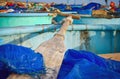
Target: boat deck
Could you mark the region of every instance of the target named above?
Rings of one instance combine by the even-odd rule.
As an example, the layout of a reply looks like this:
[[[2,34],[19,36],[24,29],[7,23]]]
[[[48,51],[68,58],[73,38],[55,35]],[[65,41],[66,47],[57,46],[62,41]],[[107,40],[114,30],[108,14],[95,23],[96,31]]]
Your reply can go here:
[[[98,55],[101,56],[105,58],[110,58],[111,59],[120,61],[120,53],[114,53],[112,54],[102,54]]]

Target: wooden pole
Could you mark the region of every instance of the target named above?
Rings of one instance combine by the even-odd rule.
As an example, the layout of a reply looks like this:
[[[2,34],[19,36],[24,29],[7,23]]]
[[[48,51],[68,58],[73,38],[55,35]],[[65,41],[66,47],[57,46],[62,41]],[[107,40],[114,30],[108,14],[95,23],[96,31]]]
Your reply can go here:
[[[54,79],[56,79],[58,73],[63,59],[64,55],[66,49],[64,43],[64,36],[66,32],[67,28],[72,22],[72,17],[70,16],[66,18],[59,32],[54,35],[54,37],[49,40],[42,43],[35,51],[41,53],[43,55],[45,62],[46,67],[49,68],[50,68],[56,72],[56,73],[53,73],[49,74],[49,72],[42,76],[42,79],[50,79],[52,75],[53,78]],[[54,74],[54,77],[53,75]]]

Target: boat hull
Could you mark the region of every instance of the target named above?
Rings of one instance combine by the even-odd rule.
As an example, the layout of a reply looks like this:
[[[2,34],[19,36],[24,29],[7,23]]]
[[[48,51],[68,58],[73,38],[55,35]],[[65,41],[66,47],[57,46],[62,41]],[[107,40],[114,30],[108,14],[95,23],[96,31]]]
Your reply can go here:
[[[48,16],[48,13],[2,13],[4,14],[0,14],[0,27],[16,27],[21,26],[34,25],[47,24],[51,24],[52,22],[52,16]]]
[[[108,25],[111,24],[117,25],[115,24],[119,25],[120,23],[120,18],[113,18],[109,19],[105,18],[96,18],[92,17],[89,15],[79,15],[82,17],[78,20],[74,20],[73,23],[74,24],[96,24],[94,25],[99,24],[107,25],[108,23]],[[60,22],[64,17],[59,15],[55,18],[53,19],[57,22]]]
[[[119,42],[120,36],[120,25],[109,24],[105,25],[81,25],[79,24],[75,25],[76,24],[69,26],[69,27],[66,34],[65,43],[67,49],[69,49],[84,50],[91,51],[97,54],[105,54],[112,53],[116,52],[116,53],[120,52],[120,40]],[[23,27],[5,28],[1,28],[0,31],[0,45],[8,43],[21,45],[32,48],[33,50],[37,48],[41,43],[53,37],[53,36],[59,29],[61,25],[43,25],[41,26],[31,26]],[[9,29],[9,33],[8,31]]]

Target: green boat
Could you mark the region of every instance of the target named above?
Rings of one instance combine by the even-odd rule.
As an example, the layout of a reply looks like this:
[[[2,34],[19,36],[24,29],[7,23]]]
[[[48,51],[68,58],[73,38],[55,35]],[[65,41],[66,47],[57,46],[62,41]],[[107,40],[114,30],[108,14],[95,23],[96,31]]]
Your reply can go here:
[[[51,24],[52,22],[52,18],[54,17],[50,16],[49,17],[49,13],[1,13],[0,16],[0,28],[3,27],[16,27],[21,26],[36,25],[47,24]]]

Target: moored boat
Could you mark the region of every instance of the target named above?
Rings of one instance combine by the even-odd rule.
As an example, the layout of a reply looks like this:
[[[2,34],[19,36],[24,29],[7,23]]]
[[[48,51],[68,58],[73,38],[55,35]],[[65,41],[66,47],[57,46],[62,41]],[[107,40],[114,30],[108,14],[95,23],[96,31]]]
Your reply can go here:
[[[3,27],[15,27],[20,26],[35,25],[48,24],[52,24],[52,19],[53,17],[48,14],[50,13],[1,13],[0,16],[0,28]]]
[[[78,54],[77,52],[75,57],[75,52],[67,55],[74,55],[70,59],[70,56],[69,56],[70,60],[69,66],[71,66],[71,60],[74,61],[75,58],[78,62],[78,59],[85,61],[84,60],[80,58],[85,58],[85,60],[86,62],[86,54],[89,60],[90,58],[90,62],[91,64],[91,60],[93,65],[96,65],[97,62],[97,66],[94,67],[83,62],[82,61],[82,64],[77,63],[79,64],[79,66],[75,65],[77,68],[71,68],[75,71],[76,69],[78,73],[78,67],[81,66],[83,70],[83,75],[85,69],[82,67],[87,67],[85,68],[89,70],[90,75],[92,70],[93,72],[96,73],[96,69],[95,71],[94,68],[102,68],[99,66],[103,65],[106,63],[108,64],[104,67],[109,67],[104,69],[107,71],[108,69],[108,71],[112,69],[111,67],[113,67],[113,70],[118,69],[119,69],[119,65],[114,65],[117,63],[112,63],[111,60],[112,59],[120,61],[119,54],[120,56],[120,40],[119,42],[120,36],[120,18],[108,18],[110,19],[104,18],[98,18],[86,15],[81,16],[81,19],[79,20],[74,20],[73,24],[68,27],[67,31],[65,36],[64,36],[61,34],[60,33],[56,34],[60,28],[61,27],[62,19],[64,19],[64,17],[59,15],[55,18],[53,19],[59,24],[51,24],[51,22],[52,16],[48,16],[48,13],[22,13],[18,13],[12,14],[14,13],[11,13],[7,14],[1,14],[1,17],[5,18],[3,26],[1,23],[0,32],[0,45],[8,44],[12,44],[24,46],[33,50],[34,50],[41,44],[45,41],[45,42],[49,39],[54,36],[62,37],[63,41],[65,38],[66,51],[67,49],[84,50],[89,52],[93,52],[95,54],[91,54],[83,52],[83,56],[78,56],[79,52]],[[55,39],[55,42],[53,39],[52,43],[45,43],[47,45],[46,47],[46,48],[41,48],[40,51],[44,50],[44,49],[49,52],[52,56],[54,54],[52,53],[56,51],[51,51],[54,50],[59,49],[59,52],[61,52],[61,48],[60,50],[57,46],[63,46],[58,43],[61,42]],[[28,76],[23,74],[21,75],[17,74],[11,74],[9,78],[11,79],[12,77],[16,78],[19,77],[21,78],[25,76],[27,77]],[[52,57],[48,54],[47,55],[51,58],[55,57],[59,58],[60,56],[56,53],[56,55]],[[25,19],[22,21],[22,20],[17,21],[12,24],[11,22],[15,21],[20,18],[21,18]],[[9,57],[12,59],[12,54],[15,59],[15,55],[10,53],[10,56],[8,54],[8,59]],[[26,59],[31,61],[32,60],[28,59],[28,56],[21,56],[23,58],[27,58],[22,61],[26,60]],[[75,12],[72,12],[68,11],[65,13],[72,13],[78,15],[80,15]],[[54,70],[52,70],[53,72],[49,74],[52,74],[54,78],[55,73],[56,74]],[[63,24],[64,28],[63,26],[62,30],[66,30],[65,27],[66,24]],[[9,24],[8,18],[12,19],[12,20]],[[118,77],[120,76],[118,72],[118,75],[114,74],[117,78]],[[89,77],[96,77],[96,75],[94,74],[94,76],[89,75]],[[39,19],[32,20],[32,23],[31,21],[34,17]],[[55,48],[54,45],[52,48],[53,43],[57,43],[56,44]],[[104,73],[96,74],[99,76],[104,77],[100,75]],[[48,18],[43,20],[43,19],[46,15],[47,17]],[[104,57],[104,58],[101,58],[97,56],[98,55]],[[106,60],[105,61],[105,63],[101,60],[102,59]],[[32,68],[33,67],[37,65],[32,64]],[[19,21],[20,23],[25,25],[19,25]],[[18,56],[15,51],[16,57],[18,57]],[[76,74],[73,74],[73,79]],[[63,31],[61,31],[61,33],[66,33]],[[82,72],[80,71],[77,75],[78,75]],[[49,47],[51,50],[47,50]],[[103,69],[103,71],[106,75],[106,73]],[[106,77],[109,77],[108,73]],[[24,23],[25,20],[26,20],[28,21]],[[96,58],[100,58],[101,59],[99,60]],[[64,64],[68,65],[69,64],[63,63]],[[49,64],[53,64],[55,63],[51,63]],[[69,78],[71,75],[67,77]],[[22,52],[23,54],[24,55],[24,52]],[[108,58],[107,59],[103,59],[105,58]],[[50,61],[53,62],[54,60]],[[89,67],[91,70],[88,69]],[[73,22],[71,21],[70,21],[71,23]],[[48,46],[49,44],[51,45],[49,46]],[[10,49],[9,46],[8,49]],[[6,53],[8,52],[6,51],[5,51]],[[57,54],[58,56],[58,57],[56,56]],[[48,57],[46,56],[45,56],[46,58]],[[117,72],[115,71],[114,71],[115,73]],[[65,75],[64,77],[67,75],[63,74]],[[40,21],[38,20],[41,19]],[[30,21],[29,23],[27,22]],[[45,46],[44,44],[43,47]],[[97,55],[95,56],[96,53]],[[101,63],[103,62],[104,64]],[[30,64],[32,63],[27,63]],[[100,71],[102,70],[97,70]],[[27,51],[26,54],[27,55]]]

